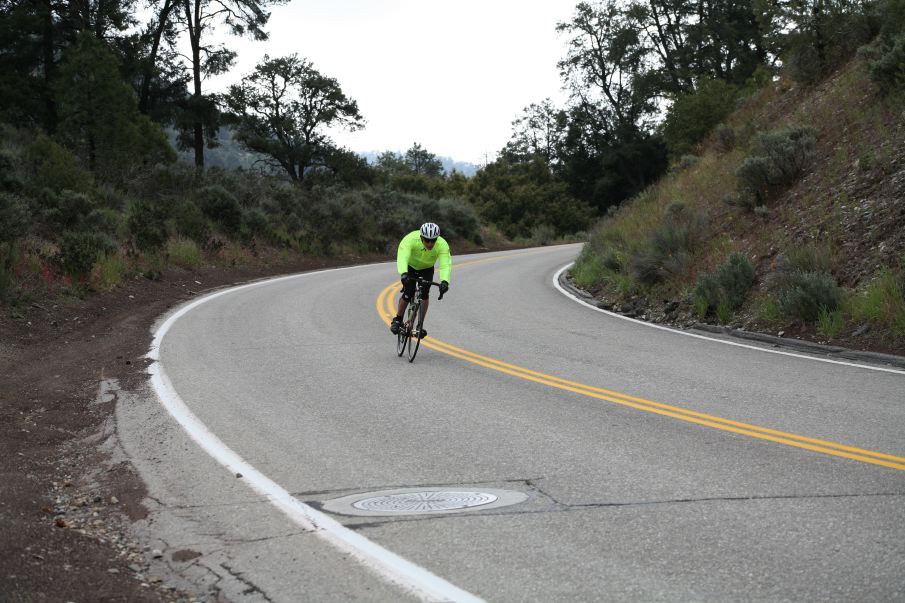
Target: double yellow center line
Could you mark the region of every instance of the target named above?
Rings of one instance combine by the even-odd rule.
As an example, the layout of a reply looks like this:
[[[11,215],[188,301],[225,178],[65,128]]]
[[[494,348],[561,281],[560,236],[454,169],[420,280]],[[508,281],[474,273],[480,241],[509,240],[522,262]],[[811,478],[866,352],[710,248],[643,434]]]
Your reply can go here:
[[[421,345],[463,360],[516,377],[586,396],[661,415],[726,431],[822,453],[905,471],[905,457],[877,452],[731,420],[576,382],[536,371],[477,354],[431,337],[422,341]],[[377,312],[388,326],[395,313],[394,294],[399,286],[397,282],[384,289],[377,298]]]

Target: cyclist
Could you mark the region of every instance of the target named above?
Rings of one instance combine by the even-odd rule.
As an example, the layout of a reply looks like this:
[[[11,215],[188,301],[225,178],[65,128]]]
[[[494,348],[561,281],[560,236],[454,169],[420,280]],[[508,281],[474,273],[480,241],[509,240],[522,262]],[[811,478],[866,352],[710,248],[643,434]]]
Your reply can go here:
[[[412,231],[401,240],[397,254],[397,267],[403,287],[402,295],[399,300],[397,314],[392,321],[390,329],[393,334],[398,334],[402,324],[402,317],[415,292],[416,282],[419,276],[428,281],[433,281],[434,267],[439,259],[440,291],[441,295],[448,290],[452,262],[448,242],[440,236],[440,228],[434,223],[428,222],[423,224],[419,230]],[[428,293],[429,289],[425,289],[422,297],[423,301],[422,310],[425,316],[429,304]],[[422,329],[420,335],[423,339],[426,335],[426,330]]]

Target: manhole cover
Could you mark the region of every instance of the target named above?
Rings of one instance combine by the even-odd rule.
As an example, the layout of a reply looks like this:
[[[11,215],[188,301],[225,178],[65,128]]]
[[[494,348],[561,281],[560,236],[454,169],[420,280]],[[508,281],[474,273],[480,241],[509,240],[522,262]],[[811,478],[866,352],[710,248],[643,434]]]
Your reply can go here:
[[[528,497],[525,493],[512,491],[482,488],[478,490],[458,490],[413,488],[356,494],[326,501],[323,506],[325,510],[335,513],[350,515],[374,516],[413,515],[421,514],[466,512],[471,510],[495,508],[524,502]]]
[[[393,513],[400,513],[445,511],[485,505],[495,501],[499,498],[494,494],[479,492],[438,491],[413,492],[368,498],[353,503],[353,508],[369,511],[383,511]]]

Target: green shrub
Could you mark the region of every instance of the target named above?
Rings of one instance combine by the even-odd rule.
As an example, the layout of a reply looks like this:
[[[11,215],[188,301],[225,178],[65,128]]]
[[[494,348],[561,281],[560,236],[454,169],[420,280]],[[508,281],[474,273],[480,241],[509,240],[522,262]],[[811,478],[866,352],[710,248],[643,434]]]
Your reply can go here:
[[[91,281],[93,287],[99,290],[109,290],[123,281],[130,271],[129,265],[125,258],[119,253],[103,253],[99,255],[93,269]]]
[[[706,231],[707,223],[705,214],[686,208],[682,203],[671,203],[666,209],[660,225],[651,232],[642,248],[631,256],[629,264],[632,275],[642,284],[651,285],[662,281],[669,277],[681,274],[687,270],[691,251],[696,247]]]
[[[220,185],[208,185],[200,189],[196,196],[196,200],[204,215],[221,226],[227,234],[237,234],[242,224],[242,208],[238,200],[235,196]]]
[[[731,151],[735,148],[736,142],[736,135],[734,129],[726,124],[721,123],[717,125],[714,131],[714,138],[717,150],[725,153]]]
[[[866,10],[857,3],[841,2],[811,3],[811,13],[800,24],[798,28],[786,36],[787,46],[783,59],[787,71],[792,78],[806,85],[816,84],[847,60],[864,44],[868,43],[879,31],[879,21],[874,10]]]
[[[817,332],[828,338],[834,338],[839,335],[844,327],[844,321],[843,314],[841,310],[830,311],[825,309],[821,309],[817,319]]]
[[[739,308],[744,302],[748,293],[755,281],[755,271],[746,257],[742,253],[734,252],[718,270],[717,277],[720,287],[724,293],[727,304],[731,310]]]
[[[107,235],[114,239],[118,238],[119,231],[123,223],[123,214],[111,209],[94,209],[81,221],[82,229],[90,231],[99,232]]]
[[[543,246],[547,245],[555,239],[556,234],[554,228],[547,224],[539,224],[532,227],[530,239],[533,244]]]
[[[818,318],[821,311],[832,312],[838,309],[843,297],[842,291],[832,276],[826,273],[810,272],[795,272],[788,276],[779,294],[779,306],[782,313],[788,317],[801,319],[806,322],[815,322]]]
[[[868,284],[864,291],[852,298],[851,303],[853,317],[860,321],[867,321],[873,324],[894,329],[900,332],[905,332],[905,284],[900,277],[890,270],[886,269]]]
[[[60,250],[57,258],[61,267],[66,274],[78,278],[87,277],[91,272],[100,255],[115,252],[117,247],[116,242],[110,237],[102,233],[85,231],[68,231],[63,234],[60,243]]]
[[[250,235],[258,237],[264,237],[270,235],[271,230],[269,218],[264,210],[260,208],[253,208],[244,211],[243,218],[243,222]]]
[[[194,203],[190,201],[184,201],[176,206],[173,213],[173,217],[174,227],[177,234],[190,239],[200,245],[205,245],[211,236],[211,229],[208,221],[201,209]]]
[[[729,320],[725,316],[743,305],[755,280],[755,272],[747,258],[741,253],[733,252],[714,274],[703,274],[698,277],[693,295],[693,302],[696,310],[701,317],[705,317],[712,312],[716,312],[722,323]]]
[[[81,229],[82,220],[94,209],[95,204],[89,195],[67,189],[60,192],[56,192],[48,188],[41,191],[37,196],[37,201],[39,218],[54,234],[64,230],[74,230]]]
[[[679,157],[690,152],[696,143],[703,139],[712,129],[734,110],[736,90],[734,86],[722,80],[704,79],[698,82],[697,88],[694,92],[680,95],[668,110],[663,127],[663,134],[670,156]]]
[[[751,154],[742,163],[737,172],[742,194],[753,196],[756,205],[761,205],[778,188],[792,183],[813,163],[816,150],[816,132],[810,128],[800,127],[774,131],[760,135],[755,139]]]
[[[724,294],[716,276],[710,273],[706,273],[698,276],[693,295],[693,304],[696,312],[701,318],[705,318],[721,304],[723,300]]]
[[[13,243],[27,234],[30,226],[30,214],[28,206],[19,196],[0,191],[0,246]]]
[[[590,244],[585,244],[575,263],[571,269],[570,273],[575,283],[580,287],[587,289],[597,288],[604,278],[605,270],[597,253],[595,252]]]
[[[814,272],[831,273],[833,268],[832,254],[828,248],[819,248],[814,245],[803,245],[794,247],[786,251],[781,260],[781,265],[784,270],[792,272]]]
[[[188,239],[173,239],[168,242],[167,247],[167,255],[169,262],[176,266],[186,269],[193,270],[200,266],[203,260],[201,252],[195,241]]]
[[[132,203],[129,209],[128,226],[135,247],[139,250],[146,252],[154,252],[160,250],[166,242],[169,236],[166,222],[169,213],[167,205],[161,201],[140,200]]]
[[[89,192],[93,185],[93,177],[91,173],[82,168],[75,155],[46,136],[41,134],[29,147],[26,152],[26,158],[30,180],[30,189],[36,192],[46,187],[56,193],[68,190],[85,193]]]
[[[865,48],[861,56],[867,61],[868,69],[871,79],[877,84],[882,94],[889,94],[895,91],[905,89],[905,33],[900,33],[878,47]]]
[[[16,167],[17,159],[15,155],[8,149],[0,149],[0,191],[15,193],[22,191],[24,187],[24,183]]]
[[[601,261],[603,266],[607,269],[614,272],[622,272],[624,268],[623,261],[619,254],[615,251],[611,249],[607,249],[603,255]]]

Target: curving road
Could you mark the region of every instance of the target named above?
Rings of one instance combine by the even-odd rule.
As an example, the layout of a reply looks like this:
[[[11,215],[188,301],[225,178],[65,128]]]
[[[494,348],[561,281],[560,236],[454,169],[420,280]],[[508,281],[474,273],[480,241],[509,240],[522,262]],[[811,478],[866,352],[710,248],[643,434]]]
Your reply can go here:
[[[241,581],[232,598],[254,600],[399,600],[405,597],[490,601],[609,600],[903,600],[905,591],[905,375],[760,351],[657,329],[592,311],[554,289],[553,275],[576,256],[578,245],[455,258],[451,290],[442,302],[433,301],[426,325],[430,336],[412,365],[395,356],[385,313],[396,272],[390,263],[315,273],[236,290],[201,303],[170,322],[157,352],[167,394],[182,401],[204,433],[190,443],[168,416],[149,417],[135,405],[120,412],[126,442],[163,508],[177,508],[186,542],[167,545],[200,550],[209,571]],[[357,516],[334,512],[332,499],[396,489],[515,493],[522,502],[452,513]],[[217,454],[235,454],[227,470],[199,451],[197,440]]]

